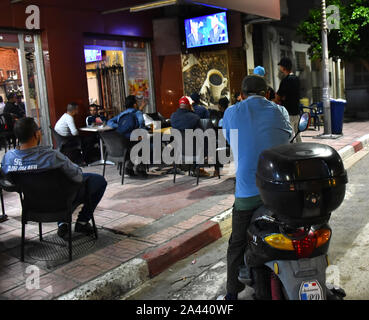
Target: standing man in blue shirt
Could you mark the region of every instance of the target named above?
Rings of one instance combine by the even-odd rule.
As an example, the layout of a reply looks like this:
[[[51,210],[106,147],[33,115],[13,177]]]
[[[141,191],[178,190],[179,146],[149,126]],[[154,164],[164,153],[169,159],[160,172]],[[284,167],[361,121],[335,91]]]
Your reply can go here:
[[[223,119],[223,131],[230,145],[234,155],[236,170],[236,187],[232,221],[232,232],[227,253],[227,294],[222,298],[226,300],[237,300],[238,293],[244,290],[245,285],[238,281],[239,268],[243,265],[244,253],[247,247],[247,230],[254,212],[258,208],[263,204],[256,186],[256,175],[258,158],[262,151],[283,144],[289,143],[292,136],[292,128],[289,121],[289,116],[286,109],[266,99],[267,85],[264,79],[257,75],[251,75],[244,78],[242,85],[242,101],[228,108],[225,112]],[[239,140],[231,138],[235,131]]]

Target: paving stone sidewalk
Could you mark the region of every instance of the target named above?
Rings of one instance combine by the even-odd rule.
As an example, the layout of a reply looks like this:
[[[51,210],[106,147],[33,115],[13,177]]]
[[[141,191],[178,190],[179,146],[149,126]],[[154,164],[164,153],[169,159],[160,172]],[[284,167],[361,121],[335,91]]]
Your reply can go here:
[[[57,223],[43,224],[44,240],[41,244],[38,238],[38,225],[30,222],[26,228],[26,255],[24,263],[20,262],[21,207],[18,194],[4,192],[5,210],[10,219],[0,224],[0,299],[55,299],[86,283],[103,275],[133,258],[142,258],[153,259],[153,268],[150,272],[150,276],[157,274],[165,267],[165,262],[161,266],[160,256],[152,257],[152,253],[171,248],[176,245],[182,245],[181,250],[186,251],[183,245],[192,246],[192,251],[208,243],[195,244],[190,241],[193,234],[212,229],[212,218],[231,208],[234,200],[234,174],[232,166],[226,166],[221,177],[200,178],[200,183],[196,187],[196,178],[185,175],[177,175],[177,182],[173,185],[173,174],[165,174],[165,170],[150,171],[148,179],[133,179],[126,177],[123,187],[120,183],[120,177],[115,166],[108,166],[106,174],[108,185],[106,192],[95,213],[95,220],[98,227],[99,240],[74,234],[73,243],[73,261],[69,263],[66,244],[56,236]],[[301,135],[304,142],[310,141],[328,144],[339,150],[369,133],[369,121],[356,122],[345,122],[342,137],[338,139],[327,139],[321,140],[312,138],[323,131],[309,130]],[[102,173],[102,166],[84,168],[85,172]],[[39,272],[39,283],[33,281]],[[72,215],[76,218],[78,210]],[[211,239],[222,236],[217,234]]]

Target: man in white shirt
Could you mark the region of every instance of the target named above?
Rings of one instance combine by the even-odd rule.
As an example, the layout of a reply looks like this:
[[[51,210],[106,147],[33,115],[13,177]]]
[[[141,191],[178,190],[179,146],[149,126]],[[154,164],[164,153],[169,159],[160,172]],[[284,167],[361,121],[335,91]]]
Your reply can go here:
[[[81,149],[82,149],[82,145],[80,137],[78,134],[78,130],[75,125],[74,116],[78,114],[78,103],[69,103],[67,107],[67,112],[63,114],[63,115],[57,122],[54,129],[59,135],[64,137],[68,137],[68,142],[64,146],[65,149],[72,150],[74,149],[74,152],[66,154],[70,159],[72,161],[82,166],[84,166],[86,163],[83,157]]]
[[[78,130],[75,125],[74,118],[74,116],[78,114],[78,105],[75,103],[69,103],[67,107],[67,113],[64,113],[62,117],[58,120],[55,126],[55,130],[59,135],[64,136],[77,136],[78,134]]]

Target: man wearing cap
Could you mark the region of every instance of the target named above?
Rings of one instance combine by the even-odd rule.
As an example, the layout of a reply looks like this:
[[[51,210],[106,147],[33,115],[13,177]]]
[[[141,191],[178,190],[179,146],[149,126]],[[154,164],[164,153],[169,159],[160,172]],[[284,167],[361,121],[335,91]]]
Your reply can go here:
[[[200,120],[200,116],[194,113],[193,111],[192,104],[189,97],[183,96],[179,101],[179,107],[177,111],[171,115],[171,124],[174,129],[182,130],[189,129],[195,129],[199,127]]]
[[[209,119],[210,117],[209,111],[208,110],[205,106],[201,105],[200,99],[200,95],[198,93],[194,93],[190,96],[193,101],[193,109],[195,114],[199,115],[200,119]]]
[[[182,130],[190,129],[194,130],[200,127],[200,119],[199,115],[195,114],[192,107],[192,99],[184,95],[179,101],[179,107],[177,111],[171,115],[171,124],[173,129]],[[200,168],[200,176],[209,176],[209,174],[202,168]]]
[[[228,107],[223,118],[223,132],[233,152],[236,170],[236,182],[235,199],[232,218],[232,232],[227,253],[227,294],[217,299],[236,300],[239,292],[244,291],[245,285],[238,280],[239,271],[244,261],[244,254],[247,247],[247,230],[254,212],[258,208],[263,205],[256,183],[256,175],[258,159],[261,152],[267,149],[283,144],[287,144],[292,136],[292,131],[287,110],[283,107],[270,101],[265,98],[267,87],[265,79],[257,75],[251,75],[244,78],[242,85],[242,101],[235,105]],[[241,268],[244,278],[250,280],[250,272],[245,266]],[[234,139],[236,134],[239,139]]]
[[[287,110],[289,114],[291,124],[295,133],[299,130],[298,129],[300,111],[299,107],[300,103],[300,83],[298,77],[292,73],[292,60],[284,56],[279,63],[279,70],[284,78],[282,80],[278,92],[277,91],[275,102],[284,106]],[[295,140],[297,143],[302,141],[299,133]]]

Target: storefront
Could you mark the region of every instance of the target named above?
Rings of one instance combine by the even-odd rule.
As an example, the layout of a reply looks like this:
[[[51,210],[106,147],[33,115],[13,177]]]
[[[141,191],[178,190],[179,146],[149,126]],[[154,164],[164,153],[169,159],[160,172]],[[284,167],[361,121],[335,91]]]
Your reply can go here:
[[[149,113],[155,112],[155,100],[154,96],[152,72],[150,43],[146,41],[119,39],[121,40],[109,40],[95,39],[92,37],[86,37],[84,48],[87,78],[89,97],[89,103],[103,106],[107,112],[109,116],[113,116],[124,110],[125,97],[129,95],[134,95],[138,98],[139,104],[145,105],[144,112]]]
[[[26,115],[35,118],[39,126],[43,128],[48,128],[50,122],[44,68],[40,36],[39,34],[27,31],[12,31],[4,29],[0,29],[0,94],[5,102],[7,94],[14,93],[22,97],[24,102]],[[45,145],[50,145],[51,141],[47,130],[42,130],[43,137],[42,142]]]

